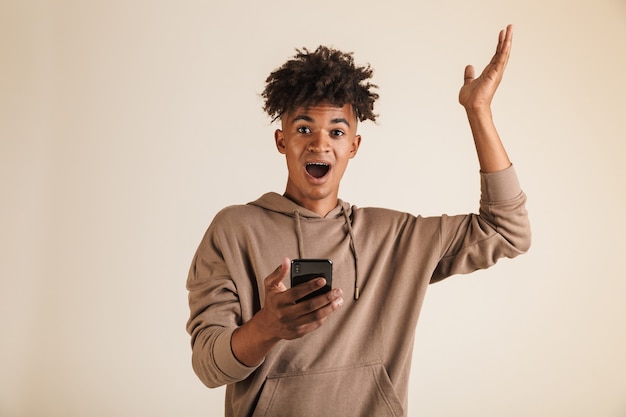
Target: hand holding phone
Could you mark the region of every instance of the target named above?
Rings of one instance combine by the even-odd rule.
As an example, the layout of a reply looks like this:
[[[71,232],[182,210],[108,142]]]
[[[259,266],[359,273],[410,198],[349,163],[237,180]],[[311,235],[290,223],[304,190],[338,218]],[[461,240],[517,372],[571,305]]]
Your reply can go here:
[[[330,291],[332,287],[332,261],[329,259],[296,259],[291,261],[291,287],[295,286],[316,278],[322,277],[326,279],[326,284],[321,288],[297,300],[296,302],[300,302]]]

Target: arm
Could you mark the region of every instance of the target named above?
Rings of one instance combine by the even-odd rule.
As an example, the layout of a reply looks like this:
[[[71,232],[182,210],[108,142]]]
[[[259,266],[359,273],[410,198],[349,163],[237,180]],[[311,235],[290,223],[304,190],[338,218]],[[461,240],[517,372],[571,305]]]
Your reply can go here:
[[[342,305],[341,290],[337,289],[296,305],[296,300],[322,286],[319,280],[313,280],[288,290],[282,282],[289,273],[289,262],[287,258],[263,281],[259,279],[259,287],[256,291],[257,279],[240,265],[242,259],[232,240],[237,240],[240,232],[235,226],[238,211],[225,210],[217,214],[199,246],[191,265],[187,281],[190,313],[187,329],[191,337],[193,368],[200,379],[211,388],[244,380],[255,370],[279,340],[297,338],[321,326],[329,315]]]
[[[464,84],[459,94],[459,101],[465,108],[473,135],[481,170],[481,196],[479,213],[466,216],[443,216],[441,220],[441,258],[433,274],[432,283],[451,275],[468,273],[478,269],[491,267],[501,257],[512,258],[529,250],[531,239],[531,234],[528,216],[525,206],[526,196],[522,191],[517,177],[494,125],[491,112],[491,101],[500,82],[510,54],[513,27],[509,25],[505,31],[501,31],[495,55],[479,77],[474,79],[474,69],[471,65],[466,67]]]
[[[495,54],[478,78],[475,78],[474,67],[469,64],[465,69],[464,83],[459,94],[459,102],[465,108],[475,144],[481,171],[487,173],[499,171],[508,168],[511,164],[494,124],[491,111],[491,102],[500,83],[510,55],[513,31],[513,27],[510,25],[500,32],[498,43]]]

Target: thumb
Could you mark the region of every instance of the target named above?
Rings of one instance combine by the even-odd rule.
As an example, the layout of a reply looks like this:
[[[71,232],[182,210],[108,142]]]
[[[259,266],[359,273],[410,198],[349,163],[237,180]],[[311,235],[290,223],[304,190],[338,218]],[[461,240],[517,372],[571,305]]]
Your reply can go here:
[[[266,289],[270,289],[272,287],[276,287],[283,292],[286,288],[282,282],[287,276],[290,270],[290,262],[291,262],[289,258],[283,258],[281,264],[269,275],[265,279],[265,285]]]
[[[472,65],[468,65],[465,67],[464,76],[464,84],[468,84],[470,82],[474,80],[475,75],[475,71],[473,66]]]

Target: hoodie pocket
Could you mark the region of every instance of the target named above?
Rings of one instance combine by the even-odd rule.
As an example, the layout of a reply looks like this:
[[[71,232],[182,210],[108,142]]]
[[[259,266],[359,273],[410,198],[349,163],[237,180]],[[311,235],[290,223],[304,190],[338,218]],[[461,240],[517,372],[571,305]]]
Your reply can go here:
[[[252,417],[331,417],[335,416],[348,417],[376,416],[381,417],[396,417],[404,415],[404,410],[384,366],[378,363],[356,367],[310,372],[284,374],[267,377]]]

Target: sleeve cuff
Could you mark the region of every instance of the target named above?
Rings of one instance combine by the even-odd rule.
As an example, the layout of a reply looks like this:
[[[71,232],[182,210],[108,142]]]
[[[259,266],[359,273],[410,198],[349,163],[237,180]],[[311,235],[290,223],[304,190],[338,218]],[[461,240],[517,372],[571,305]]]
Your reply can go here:
[[[235,329],[230,329],[223,332],[216,338],[214,346],[215,363],[221,371],[229,378],[233,380],[240,380],[244,379],[254,371],[260,364],[253,367],[249,367],[243,364],[237,359],[232,351],[231,344],[232,335]]]
[[[489,203],[505,201],[513,199],[519,196],[522,191],[516,172],[512,164],[510,167],[500,171],[489,173],[481,172],[481,200],[486,203]]]

